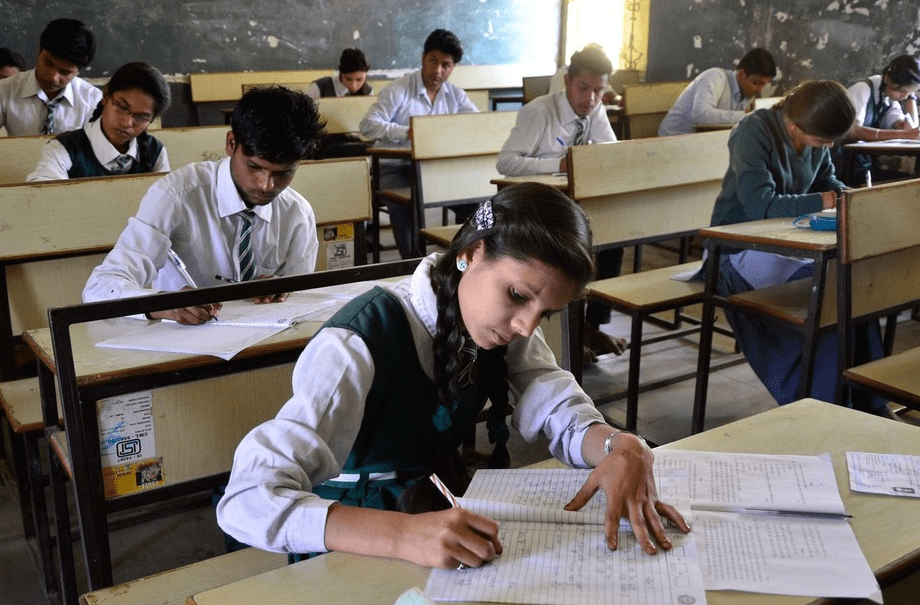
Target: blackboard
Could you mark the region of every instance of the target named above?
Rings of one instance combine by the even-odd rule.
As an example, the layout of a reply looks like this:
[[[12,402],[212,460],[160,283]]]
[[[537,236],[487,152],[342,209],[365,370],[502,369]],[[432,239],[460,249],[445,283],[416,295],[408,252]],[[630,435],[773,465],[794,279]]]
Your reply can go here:
[[[432,29],[446,28],[458,35],[465,48],[464,64],[554,63],[558,52],[561,0],[253,0],[202,0],[187,2],[175,0],[111,0],[93,2],[68,0],[0,0],[0,14],[4,14],[0,44],[21,52],[30,67],[34,66],[40,33],[49,20],[60,17],[79,18],[95,32],[98,48],[96,59],[81,75],[91,78],[108,75],[127,61],[144,60],[156,66],[165,74],[252,70],[335,68],[343,47],[362,47],[374,69],[405,69],[419,66],[423,42]]]
[[[647,81],[662,81],[691,79],[707,68],[717,66],[732,68],[749,49],[760,46],[769,50],[774,57],[781,72],[776,93],[781,93],[805,79],[835,79],[846,85],[869,75],[878,73],[895,55],[920,53],[920,5],[917,0],[674,0],[653,0],[650,7],[650,24]]]

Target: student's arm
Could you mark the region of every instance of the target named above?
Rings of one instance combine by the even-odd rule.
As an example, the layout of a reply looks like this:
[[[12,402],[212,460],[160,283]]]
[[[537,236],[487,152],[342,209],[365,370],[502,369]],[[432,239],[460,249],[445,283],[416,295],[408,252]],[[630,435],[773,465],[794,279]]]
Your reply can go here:
[[[691,111],[693,125],[736,123],[745,115],[745,111],[719,108],[719,102],[723,94],[731,94],[728,78],[732,76],[723,69],[709,70],[700,76],[701,80],[697,87]]]
[[[317,83],[314,80],[309,86],[305,94],[311,98],[315,100],[321,98],[321,92]]]
[[[531,174],[551,174],[560,171],[560,163],[565,157],[567,147],[562,136],[559,140],[547,133],[551,123],[545,112],[536,110],[537,105],[532,103],[520,110],[516,119],[516,123],[497,158],[496,169],[501,175],[512,176]],[[559,135],[565,134],[560,131]]]
[[[453,87],[456,92],[458,99],[458,106],[457,113],[475,113],[481,111],[471,100],[464,89],[457,87]]]
[[[590,115],[590,122],[589,141],[593,144],[617,141],[606,112],[606,108],[603,104],[599,103],[592,111]]]
[[[867,106],[871,101],[871,90],[866,82],[860,81],[853,85],[847,90],[856,111],[855,121],[850,133],[850,138],[854,140],[871,142],[905,138],[920,138],[920,130],[916,129],[917,123],[908,123],[899,103],[893,101],[891,106],[885,113],[878,122],[879,127],[864,126]]]
[[[288,188],[283,194],[283,198],[274,201],[276,216],[274,220],[280,223],[281,233],[277,239],[281,264],[270,274],[260,273],[259,278],[308,274],[314,271],[319,247],[314,213],[308,202],[296,192]],[[256,304],[279,302],[286,300],[288,293],[277,294],[253,299]]]
[[[362,338],[340,328],[325,328],[311,342],[300,356],[293,372],[293,395],[274,420],[264,423],[245,436],[237,448],[229,482],[216,510],[220,528],[244,543],[275,552],[306,553],[333,550],[398,558],[429,566],[454,567],[460,562],[474,565],[495,556],[498,527],[488,519],[463,511],[449,511],[420,515],[352,508],[319,497],[311,491],[314,485],[338,475],[353,446],[363,419],[364,403],[373,383],[374,361]]]
[[[72,166],[72,161],[69,154],[60,142],[51,138],[42,148],[42,154],[34,171],[25,178],[27,182],[67,179],[69,178],[68,172]]]
[[[167,150],[165,146],[163,146],[153,166],[152,172],[170,172],[171,170]]]
[[[375,141],[379,140],[393,144],[405,144],[408,140],[409,125],[402,125],[395,122],[395,117],[402,104],[406,101],[406,93],[404,87],[391,85],[382,90],[378,96],[377,100],[371,107],[360,123],[359,128],[361,133],[364,137]]]
[[[571,467],[595,467],[589,479],[566,508],[579,509],[601,488],[607,493],[608,503],[605,530],[608,547],[617,548],[617,532],[620,516],[629,518],[638,541],[648,554],[655,553],[656,547],[650,536],[663,548],[671,548],[661,528],[660,513],[672,519],[686,532],[690,529],[672,507],[658,501],[654,486],[651,451],[641,440],[630,434],[619,435],[610,442],[613,447],[609,456],[604,455],[605,440],[615,429],[608,426],[590,399],[575,381],[571,374],[560,369],[542,336],[542,331],[538,330],[530,338],[514,340],[509,346],[506,356],[509,383],[515,404],[512,422],[526,441],[531,442],[542,436],[548,438],[550,453],[558,460]]]

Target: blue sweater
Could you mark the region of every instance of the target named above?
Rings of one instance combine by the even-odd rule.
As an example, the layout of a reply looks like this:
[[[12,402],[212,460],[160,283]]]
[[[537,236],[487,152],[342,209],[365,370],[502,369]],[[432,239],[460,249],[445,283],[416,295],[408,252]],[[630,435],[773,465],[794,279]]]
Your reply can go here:
[[[761,109],[748,114],[738,123],[729,136],[730,162],[712,213],[711,225],[715,226],[753,221],[768,218],[791,217],[822,210],[821,192],[843,189],[845,185],[836,178],[829,149],[822,147],[806,147],[801,155],[797,155],[785,125],[782,109]]]

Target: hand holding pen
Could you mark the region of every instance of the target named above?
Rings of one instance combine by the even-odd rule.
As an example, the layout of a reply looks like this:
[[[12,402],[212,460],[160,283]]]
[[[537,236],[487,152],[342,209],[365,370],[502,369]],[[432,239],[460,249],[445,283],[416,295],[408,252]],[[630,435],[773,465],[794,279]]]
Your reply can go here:
[[[457,543],[450,544],[451,556],[458,564],[456,570],[463,570],[469,567],[477,567],[493,559],[502,553],[502,547],[497,534],[497,524],[490,519],[471,513],[464,513],[464,517],[460,519],[460,530],[456,533]],[[429,478],[451,504],[451,510],[460,511],[461,507],[456,498],[436,474],[432,473]]]
[[[170,319],[178,323],[188,325],[198,325],[212,320],[216,321],[221,308],[221,303],[213,303],[208,305],[181,308],[151,313],[147,316],[154,319]],[[188,272],[185,263],[174,250],[168,249],[167,254],[168,260],[172,263],[187,285],[184,289],[197,288],[196,283]]]

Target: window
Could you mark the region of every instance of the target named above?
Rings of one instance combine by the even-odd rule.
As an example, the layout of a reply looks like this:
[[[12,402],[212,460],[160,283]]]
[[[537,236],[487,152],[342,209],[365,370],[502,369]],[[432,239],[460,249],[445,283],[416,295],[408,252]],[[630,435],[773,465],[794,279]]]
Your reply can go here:
[[[614,65],[614,69],[634,69],[644,73],[647,62],[648,17],[650,0],[565,0],[565,51],[563,63],[567,63],[573,53],[591,42],[601,45]]]

